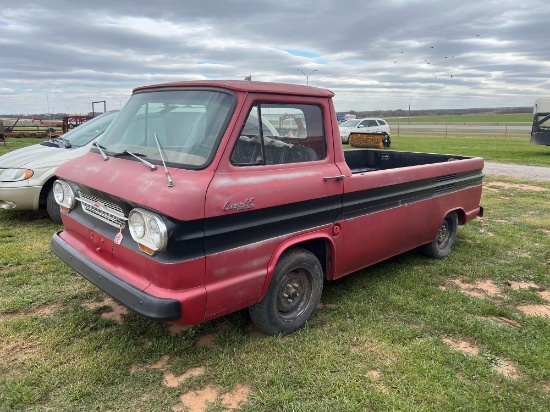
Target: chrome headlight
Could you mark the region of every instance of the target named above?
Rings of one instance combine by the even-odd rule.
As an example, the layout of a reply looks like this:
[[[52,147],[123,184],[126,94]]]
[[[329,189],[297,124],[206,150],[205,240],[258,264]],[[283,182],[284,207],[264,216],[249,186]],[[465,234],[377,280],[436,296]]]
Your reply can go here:
[[[34,172],[30,169],[19,169],[13,168],[15,169],[0,169],[0,181],[5,182],[12,182],[23,181],[28,179],[33,176]]]
[[[61,211],[67,213],[74,208],[75,204],[75,193],[71,186],[66,182],[62,180],[57,180],[54,182],[53,189],[54,197],[56,201],[60,206]]]
[[[167,228],[160,216],[136,207],[130,211],[128,219],[129,230],[132,237],[138,244],[139,248],[144,252],[151,255],[166,248],[168,236],[167,235]]]

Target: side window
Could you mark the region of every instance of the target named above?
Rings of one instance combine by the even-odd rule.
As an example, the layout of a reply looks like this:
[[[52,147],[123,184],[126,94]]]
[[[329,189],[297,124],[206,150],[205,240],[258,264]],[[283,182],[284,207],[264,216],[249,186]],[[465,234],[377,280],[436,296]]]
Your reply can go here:
[[[387,124],[384,120],[380,119],[379,118],[378,123],[379,125],[383,126]]]
[[[359,125],[359,126],[366,127],[368,126],[368,124],[366,120],[364,121],[362,121]]]
[[[377,127],[378,125],[379,124],[375,121],[377,120],[368,120],[367,123],[369,127]]]
[[[317,161],[325,158],[327,149],[322,110],[319,106],[298,104],[294,105],[265,103],[253,105],[241,130],[239,138],[231,154],[231,163],[238,166],[282,164]]]

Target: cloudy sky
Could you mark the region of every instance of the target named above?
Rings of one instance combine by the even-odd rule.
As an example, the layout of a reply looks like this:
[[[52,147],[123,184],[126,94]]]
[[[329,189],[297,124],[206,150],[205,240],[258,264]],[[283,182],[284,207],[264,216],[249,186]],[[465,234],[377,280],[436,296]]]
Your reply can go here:
[[[102,1],[50,0],[46,2],[0,0],[0,114],[58,112],[86,113],[92,101],[106,100],[108,109],[118,108],[126,102],[133,87],[164,82],[203,79],[242,79],[250,74],[253,80],[305,84],[329,89],[335,92],[336,110],[409,109],[451,108],[532,106],[536,98],[550,94],[550,0],[337,0],[224,0]]]

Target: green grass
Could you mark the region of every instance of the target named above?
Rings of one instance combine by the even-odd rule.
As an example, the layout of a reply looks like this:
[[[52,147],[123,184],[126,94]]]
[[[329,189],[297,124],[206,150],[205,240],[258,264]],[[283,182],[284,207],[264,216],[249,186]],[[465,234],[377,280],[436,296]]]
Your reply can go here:
[[[109,307],[87,308],[86,303],[103,301],[107,296],[72,271],[48,250],[52,234],[62,228],[49,220],[46,213],[0,211],[0,411],[168,411],[181,406],[180,396],[192,390],[199,391],[211,385],[221,394],[233,391],[240,383],[253,390],[242,411],[449,411],[454,410],[497,411],[546,411],[550,402],[550,319],[526,316],[517,306],[544,303],[537,291],[550,290],[550,184],[486,178],[482,202],[487,214],[461,228],[454,252],[444,260],[429,260],[412,251],[324,286],[322,305],[305,328],[287,337],[254,337],[246,310],[187,329],[177,336],[171,336],[166,325],[130,313],[123,315],[122,325],[101,316]],[[519,157],[532,160],[548,148],[527,145],[526,139],[482,141],[476,138],[392,137],[394,149],[479,155],[486,152],[491,158],[513,159],[518,155],[505,152],[537,150]],[[462,294],[451,281],[459,279],[465,283],[491,279],[500,289],[499,296],[478,298]],[[203,373],[170,388],[162,383],[167,373],[178,376],[195,367],[204,368]],[[480,350],[476,357],[448,347],[443,338],[469,342]],[[518,379],[509,379],[496,372],[494,367],[508,361],[517,368]],[[515,281],[535,282],[538,289],[513,290],[509,285]],[[215,338],[213,347],[196,345],[209,334]],[[223,411],[221,396],[209,406],[209,411]],[[168,355],[165,370],[149,367]],[[519,323],[520,328],[498,321],[498,316]],[[8,142],[12,150],[22,141],[30,143],[28,138]]]
[[[408,129],[405,134],[401,132],[399,137],[396,133],[392,133],[392,143],[391,148],[394,150],[457,154],[469,156],[480,156],[489,161],[544,166],[550,166],[550,147],[539,145],[530,145],[529,136],[521,133],[511,133],[506,137],[482,132],[467,134],[455,132],[447,137],[436,131],[419,131],[413,134]]]
[[[407,123],[415,124],[419,123],[430,124],[455,123],[460,123],[464,124],[473,123],[489,125],[501,125],[522,123],[527,125],[531,125],[533,120],[533,114],[526,114],[520,113],[518,114],[476,114],[454,115],[412,116],[414,117],[387,118],[387,121],[392,125],[400,123]]]

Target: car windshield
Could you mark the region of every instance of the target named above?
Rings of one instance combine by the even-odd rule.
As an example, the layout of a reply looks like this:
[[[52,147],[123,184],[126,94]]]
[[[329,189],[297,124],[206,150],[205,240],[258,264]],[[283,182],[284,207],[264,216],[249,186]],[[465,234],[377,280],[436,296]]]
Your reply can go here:
[[[133,95],[110,127],[98,142],[107,153],[113,155],[127,152],[137,154],[142,158],[154,163],[160,163],[164,159],[170,165],[187,168],[202,168],[213,158],[225,129],[235,103],[234,95],[222,91],[189,89],[185,90],[142,91]]]
[[[61,136],[65,142],[67,140],[71,147],[78,147],[86,145],[103,133],[112,122],[117,115],[119,111],[111,111],[96,117],[86,122],[64,134]]]
[[[348,128],[346,127],[352,128],[350,127],[355,127],[359,124],[360,120],[348,120],[338,126],[342,128]]]

